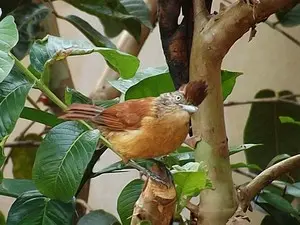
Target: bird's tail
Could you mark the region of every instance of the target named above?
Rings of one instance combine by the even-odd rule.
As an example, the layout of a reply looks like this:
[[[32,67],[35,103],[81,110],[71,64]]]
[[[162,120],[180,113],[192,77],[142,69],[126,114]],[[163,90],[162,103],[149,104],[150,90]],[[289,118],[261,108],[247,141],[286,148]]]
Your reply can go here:
[[[104,108],[93,105],[85,104],[80,104],[76,103],[69,106],[68,108],[62,116],[60,116],[60,118],[68,120],[89,120],[91,121],[97,116],[104,110]]]
[[[208,87],[206,82],[201,80],[196,80],[198,81],[192,81],[188,83],[181,86],[179,90],[179,91],[183,92],[186,99],[189,102],[196,106],[200,105],[207,95],[207,89]]]

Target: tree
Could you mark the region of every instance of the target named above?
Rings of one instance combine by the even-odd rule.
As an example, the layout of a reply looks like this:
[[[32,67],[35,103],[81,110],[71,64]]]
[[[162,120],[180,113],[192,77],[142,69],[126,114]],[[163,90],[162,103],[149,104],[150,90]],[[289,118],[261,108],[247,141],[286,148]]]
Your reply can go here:
[[[109,84],[121,92],[123,100],[148,96],[156,96],[163,92],[172,91],[190,80],[205,80],[208,85],[208,96],[201,105],[199,112],[192,119],[192,131],[194,140],[198,140],[194,153],[192,148],[184,145],[173,153],[158,159],[163,164],[145,160],[136,161],[142,166],[156,173],[170,183],[170,187],[165,187],[151,178],[145,183],[139,179],[131,182],[125,187],[118,199],[118,211],[122,224],[150,223],[155,224],[169,224],[171,219],[182,224],[204,224],[247,223],[245,214],[252,200],[271,215],[265,217],[263,224],[288,222],[292,224],[299,224],[299,212],[291,203],[300,193],[299,183],[284,181],[270,183],[299,166],[300,157],[296,142],[293,138],[290,152],[291,156],[280,150],[279,155],[269,150],[277,141],[261,135],[253,137],[253,128],[258,122],[255,117],[257,111],[268,111],[268,107],[276,106],[280,109],[275,116],[278,131],[282,134],[280,141],[292,142],[283,134],[288,133],[297,139],[299,121],[297,96],[289,92],[281,92],[278,99],[272,91],[261,91],[253,101],[243,103],[253,103],[245,133],[245,144],[237,148],[228,148],[223,111],[224,100],[231,92],[240,73],[221,70],[222,60],[235,42],[250,29],[250,38],[254,37],[256,24],[267,20],[270,15],[277,13],[278,21],[284,24],[296,24],[290,17],[299,15],[297,2],[284,0],[238,1],[231,4],[217,14],[210,14],[212,1],[201,1],[186,2],[159,0],[157,4],[162,45],[169,68],[151,68],[136,72],[139,66],[139,61],[135,56],[119,51],[112,42],[79,17],[58,15],[50,3],[25,1],[9,7],[4,7],[5,16],[0,23],[0,28],[4,31],[0,35],[0,44],[2,67],[0,74],[0,131],[1,148],[14,147],[6,158],[3,153],[1,158],[2,172],[9,157],[18,162],[23,162],[21,146],[26,149],[25,157],[29,164],[18,170],[16,162],[14,166],[14,176],[21,179],[11,179],[3,178],[0,188],[1,194],[17,198],[8,215],[7,224],[33,224],[37,223],[68,224],[75,218],[79,224],[95,224],[101,221],[105,224],[115,224],[119,223],[115,217],[102,210],[91,211],[81,198],[80,193],[86,198],[88,192],[82,192],[84,186],[93,178],[100,175],[129,169],[128,165],[118,162],[96,173],[92,172],[94,165],[110,144],[100,133],[85,122],[65,122],[56,116],[69,105],[76,102],[93,104],[108,107],[119,102],[118,93],[101,80],[98,86],[102,91],[95,90],[92,100],[73,89],[71,75],[62,60],[69,56],[90,54],[94,52],[102,55],[110,68],[121,77]],[[109,2],[86,0],[69,0],[65,2],[100,18],[107,36],[113,37],[125,28],[141,45],[132,53],[137,55],[155,20],[156,2],[150,2],[152,10],[152,20],[144,2],[139,0]],[[56,17],[68,21],[81,31],[90,41],[75,41],[49,35],[41,40],[34,40],[43,37],[41,26],[53,35],[53,22]],[[7,143],[6,140],[20,117],[44,124],[53,128],[45,130],[46,136],[22,134],[16,143]],[[55,114],[24,106],[27,95],[32,88],[38,88],[47,97],[42,100]],[[231,178],[232,168],[247,167],[261,174],[240,172],[254,178],[250,183],[236,189]],[[229,155],[251,148],[247,153],[248,164],[241,164],[230,165]],[[270,153],[265,161],[253,160],[250,153],[257,151],[262,148]],[[75,202],[81,204],[91,212],[84,216],[85,210],[81,210],[78,217],[74,216]],[[184,221],[181,213],[184,206],[192,212],[188,221]],[[28,53],[30,57],[30,65],[27,69],[20,61]],[[201,199],[199,205],[195,205],[189,200],[200,195]],[[58,77],[54,74],[64,71],[64,78],[57,82]],[[184,18],[178,26],[177,21],[181,10]],[[175,185],[167,174],[170,169]],[[229,102],[224,105],[238,104]],[[292,176],[297,180],[298,174]],[[12,8],[16,8],[8,15]],[[268,168],[261,172],[261,168]]]

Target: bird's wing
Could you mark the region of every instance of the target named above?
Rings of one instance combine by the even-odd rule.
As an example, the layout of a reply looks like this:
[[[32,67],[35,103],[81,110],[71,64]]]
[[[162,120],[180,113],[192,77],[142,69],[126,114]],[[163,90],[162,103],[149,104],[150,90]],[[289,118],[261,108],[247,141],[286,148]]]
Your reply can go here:
[[[148,98],[135,100],[131,100],[121,103],[115,105],[104,110],[98,115],[92,119],[92,123],[93,122],[98,125],[106,128],[112,131],[134,130],[140,128],[142,119],[147,116],[154,116],[153,103],[154,98],[150,97]]]

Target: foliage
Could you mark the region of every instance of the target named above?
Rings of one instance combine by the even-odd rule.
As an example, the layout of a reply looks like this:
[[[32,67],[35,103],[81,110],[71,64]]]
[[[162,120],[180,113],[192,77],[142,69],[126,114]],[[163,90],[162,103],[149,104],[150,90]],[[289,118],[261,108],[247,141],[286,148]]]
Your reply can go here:
[[[49,35],[40,40],[35,40],[44,36],[42,23],[54,10],[44,5],[23,1],[16,4],[13,11],[5,9],[5,14],[12,14],[0,20],[0,138],[0,195],[16,198],[8,214],[7,224],[71,224],[75,211],[75,200],[85,181],[91,177],[109,173],[124,172],[131,167],[119,161],[94,174],[87,174],[89,168],[93,168],[94,157],[100,141],[110,147],[101,134],[82,121],[75,122],[65,121],[53,114],[34,108],[25,107],[26,98],[33,87],[39,89],[52,101],[63,109],[73,103],[93,104],[106,108],[126,100],[158,95],[175,90],[169,71],[166,67],[148,68],[137,71],[140,63],[136,57],[118,50],[112,41],[95,29],[86,21],[74,15],[62,16],[54,12],[55,16],[70,23],[91,41],[71,40]],[[236,163],[231,165],[231,169],[248,168],[255,172],[259,172],[268,167],[299,152],[299,106],[290,102],[274,102],[270,103],[253,103],[244,133],[244,145],[230,147],[229,155],[245,151],[248,163]],[[119,98],[106,101],[95,101],[71,88],[66,88],[64,101],[58,99],[47,87],[51,76],[49,68],[56,62],[71,56],[80,56],[93,53],[101,54],[109,66],[121,75],[120,79],[109,83],[122,93],[121,100]],[[64,0],[68,3],[92,15],[97,16],[104,26],[106,35],[110,37],[117,36],[124,28],[139,41],[142,25],[152,28],[146,4],[141,0],[117,0],[113,1],[85,0]],[[165,164],[172,172],[177,194],[176,216],[182,219],[181,214],[189,199],[199,195],[202,190],[213,187],[204,164],[195,162],[194,151],[191,147],[184,144],[171,154],[156,159]],[[299,210],[290,203],[293,199],[300,196],[300,182],[288,182],[284,179],[276,182],[276,187],[268,186],[255,198],[255,203],[268,213],[261,224],[299,224]],[[13,171],[15,179],[2,178],[3,164],[5,160],[4,147],[7,139],[12,132],[19,118],[25,119],[43,124],[50,128],[45,137],[35,134],[18,137],[18,141],[37,141],[42,142],[38,149],[34,146],[13,148],[10,156],[13,163]],[[117,202],[117,209],[122,225],[130,224],[134,205],[142,190],[144,181],[137,179],[129,182],[120,193]],[[78,225],[107,224],[115,225],[121,223],[112,215],[101,208],[90,212],[79,220]],[[221,73],[223,101],[232,93],[238,77],[243,73],[224,70]],[[290,10],[275,14],[283,26],[299,25],[299,5]],[[257,98],[277,96],[273,90],[262,90],[256,96]],[[27,68],[18,60],[29,54],[31,65]],[[137,160],[138,164],[148,169],[152,166],[153,161]],[[282,91],[279,96],[289,95],[294,93]],[[294,97],[285,99],[296,102]],[[264,157],[257,157],[258,153]],[[0,225],[2,218],[0,213]]]

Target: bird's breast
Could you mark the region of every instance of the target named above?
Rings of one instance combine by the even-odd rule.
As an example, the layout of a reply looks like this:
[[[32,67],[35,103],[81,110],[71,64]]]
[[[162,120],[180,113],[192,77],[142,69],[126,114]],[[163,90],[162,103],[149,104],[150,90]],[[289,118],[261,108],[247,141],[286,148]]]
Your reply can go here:
[[[107,137],[112,144],[115,150],[122,154],[125,158],[129,159],[142,158],[152,158],[168,154],[173,151],[180,146],[185,139],[188,133],[189,127],[189,121],[190,117],[188,113],[183,111],[165,115],[158,118],[156,117],[145,117],[141,122],[141,128],[136,130],[129,130],[122,132],[118,132],[110,133]]]

